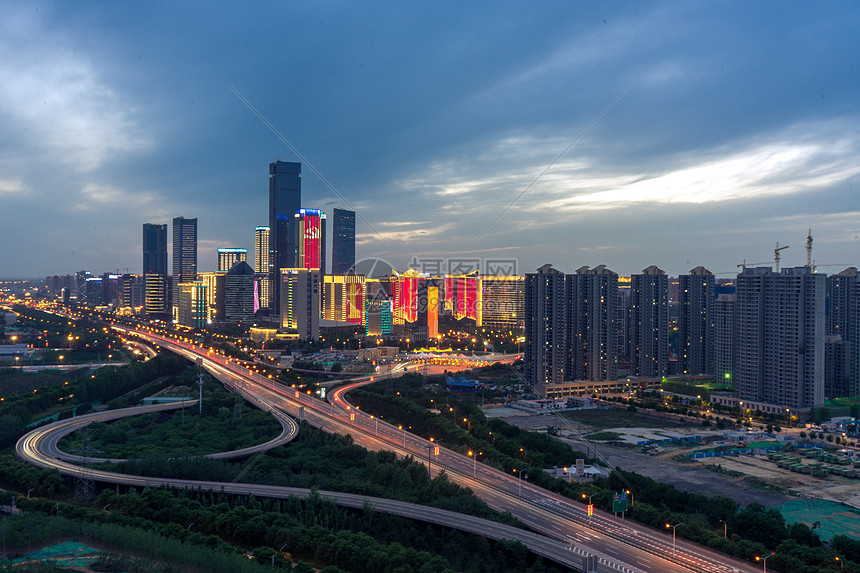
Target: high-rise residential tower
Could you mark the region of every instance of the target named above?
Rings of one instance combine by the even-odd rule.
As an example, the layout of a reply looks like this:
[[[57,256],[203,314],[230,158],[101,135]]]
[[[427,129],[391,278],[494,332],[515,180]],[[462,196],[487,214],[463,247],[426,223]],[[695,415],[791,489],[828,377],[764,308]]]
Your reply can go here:
[[[824,316],[826,279],[825,275],[813,273],[809,267],[786,268],[775,274],[769,267],[745,268],[737,280],[737,326],[735,392],[738,398],[745,401],[762,402],[792,409],[822,406],[824,401]]]
[[[525,277],[525,341],[524,372],[527,383],[538,396],[545,396],[547,384],[561,383],[565,378],[564,370],[566,359],[565,332],[565,275],[547,263],[538,269],[536,273],[528,273]]]
[[[617,306],[620,299],[618,295],[618,275],[602,265],[590,269],[586,266],[579,268],[576,273],[565,277],[566,287],[567,361],[565,373],[569,380],[605,381],[617,379]]]
[[[353,211],[335,208],[334,212],[332,250],[332,268],[331,273],[334,275],[345,275],[355,264],[355,212]]]
[[[186,283],[195,281],[197,272],[197,218],[189,219],[182,217],[175,217],[173,221],[173,258],[172,271],[174,284]]]
[[[301,207],[301,163],[277,161],[269,164],[269,249],[270,253],[269,272],[273,291],[270,301],[269,309],[272,314],[279,314],[282,305],[280,299],[281,285],[281,269],[298,267],[298,235],[295,214]]]
[[[735,363],[736,317],[735,309],[736,305],[736,294],[734,286],[717,286],[716,291],[716,298],[714,302],[714,383],[731,385],[734,381]]]
[[[630,335],[631,369],[635,376],[658,377],[666,376],[668,363],[667,349],[668,341],[668,278],[662,270],[652,264],[640,274],[631,276],[631,316],[629,331]]]
[[[827,334],[834,348],[830,354],[834,359],[841,358],[844,363],[842,368],[835,366],[828,371],[832,372],[830,388],[827,395],[831,397],[840,396],[860,396],[860,280],[857,268],[851,267],[829,277],[829,312],[827,316]]]
[[[679,373],[685,375],[713,374],[714,330],[714,294],[715,282],[714,275],[701,265],[691,270],[689,274],[679,276],[679,320],[678,359]]]

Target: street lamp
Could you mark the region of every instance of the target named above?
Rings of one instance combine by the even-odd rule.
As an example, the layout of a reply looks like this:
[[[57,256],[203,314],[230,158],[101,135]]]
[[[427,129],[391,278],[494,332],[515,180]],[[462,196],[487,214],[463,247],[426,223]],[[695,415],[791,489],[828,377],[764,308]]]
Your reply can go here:
[[[477,455],[482,454],[482,452],[476,452],[470,451],[469,450],[468,455],[473,457],[473,479],[476,479],[476,459]]]
[[[764,573],[766,573],[766,563],[767,559],[773,556],[774,552],[771,553],[771,554],[762,558],[758,556],[756,556],[756,561],[762,561],[763,563],[763,569]]]
[[[634,496],[632,491],[628,489],[624,492],[630,496],[630,505],[632,508],[634,501]]]
[[[684,523],[682,522],[677,523],[679,524],[673,525],[667,523],[666,526],[667,528],[671,527],[673,531],[673,557],[675,556],[676,548],[676,528]]]
[[[721,519],[717,521],[724,523],[724,538],[728,537],[727,536],[727,523],[723,520]]]
[[[835,559],[840,565],[841,567],[841,571],[844,571],[844,560],[841,560],[839,556],[836,556]]]
[[[526,468],[523,469],[519,471],[518,492],[518,497],[522,498],[521,497],[522,480],[524,476]],[[512,472],[517,473],[517,469],[515,467]]]

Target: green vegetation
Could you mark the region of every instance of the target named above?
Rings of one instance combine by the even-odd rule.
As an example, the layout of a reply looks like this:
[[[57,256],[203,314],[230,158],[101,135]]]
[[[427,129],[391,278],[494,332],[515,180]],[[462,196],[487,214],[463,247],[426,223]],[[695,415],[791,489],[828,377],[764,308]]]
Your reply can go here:
[[[691,422],[657,417],[651,414],[614,408],[602,409],[578,410],[562,412],[560,415],[564,418],[601,429],[606,428],[636,427],[647,428],[670,428],[691,427],[695,425]]]
[[[105,423],[95,423],[88,426],[88,438],[91,455],[98,457],[122,458],[198,456],[248,447],[268,441],[280,433],[281,427],[271,415],[248,405],[239,395],[228,392],[221,384],[206,375],[204,379],[203,416],[198,415],[198,405],[181,410],[148,414]],[[180,395],[197,397],[197,369],[189,365],[182,373],[169,379],[172,385],[186,388]],[[75,432],[60,441],[59,448],[70,453],[80,453],[82,448],[82,432]]]

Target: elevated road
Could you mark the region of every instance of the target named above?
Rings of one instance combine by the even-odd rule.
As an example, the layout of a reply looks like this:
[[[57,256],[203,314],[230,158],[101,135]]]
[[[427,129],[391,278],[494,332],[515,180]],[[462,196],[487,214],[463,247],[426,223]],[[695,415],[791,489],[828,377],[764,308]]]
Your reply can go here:
[[[427,454],[432,471],[444,468],[452,481],[472,489],[493,508],[511,513],[543,536],[549,546],[555,543],[575,547],[576,551],[598,556],[601,571],[629,571],[735,573],[756,571],[748,565],[680,539],[674,544],[671,536],[598,512],[589,519],[582,505],[488,467],[443,447],[437,457],[430,452],[434,444],[359,411],[343,400],[350,386],[333,394],[332,403],[326,404],[258,374],[206,349],[151,333],[122,327],[114,327],[118,330],[139,335],[195,361],[199,359],[203,367],[224,383],[240,390],[249,399],[267,407],[284,411],[326,431],[351,435],[357,443],[367,448],[392,450],[401,455],[423,459]],[[104,475],[94,478],[114,483],[151,479],[117,474],[110,477]],[[47,462],[31,460],[35,454],[22,439],[18,455],[38,465]],[[356,384],[366,383],[400,373],[398,368],[389,373],[358,378]],[[80,468],[52,466],[69,475],[81,472]],[[170,485],[183,487],[181,480],[166,480]],[[545,555],[546,550],[529,545],[537,553]],[[559,561],[576,568],[578,561]],[[242,483],[243,488],[262,487]]]

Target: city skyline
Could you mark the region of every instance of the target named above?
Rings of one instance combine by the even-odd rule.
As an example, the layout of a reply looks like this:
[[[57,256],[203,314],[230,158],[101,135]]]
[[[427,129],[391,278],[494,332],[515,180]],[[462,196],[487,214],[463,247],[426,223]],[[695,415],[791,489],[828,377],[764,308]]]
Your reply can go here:
[[[819,5],[760,3],[583,6],[550,3],[525,10],[515,3],[487,6],[332,6],[309,4],[244,8],[225,4],[217,17],[202,19],[194,6],[114,6],[89,3],[56,6],[37,4],[3,7],[0,46],[9,56],[0,65],[5,91],[0,108],[6,138],[0,145],[0,206],[7,216],[0,276],[13,279],[127,268],[140,273],[140,224],[166,224],[181,213],[198,219],[200,272],[214,267],[215,249],[229,244],[252,250],[253,227],[268,224],[266,166],[276,160],[304,163],[302,208],[356,210],[356,259],[379,257],[404,271],[413,257],[494,257],[518,260],[518,275],[550,263],[563,272],[603,264],[626,277],[654,264],[675,277],[701,265],[718,274],[735,272],[737,263],[769,261],[776,241],[792,247],[783,253],[783,267],[805,264],[805,233],[812,228],[816,261],[828,275],[855,265],[860,229],[856,199],[860,81],[855,36],[860,8],[850,3]],[[296,149],[289,148],[229,89],[228,82]]]

